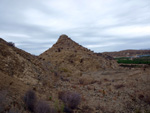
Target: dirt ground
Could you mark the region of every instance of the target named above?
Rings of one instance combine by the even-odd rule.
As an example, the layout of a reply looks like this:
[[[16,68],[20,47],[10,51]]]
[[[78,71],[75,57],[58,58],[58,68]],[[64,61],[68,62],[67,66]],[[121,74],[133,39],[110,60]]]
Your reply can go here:
[[[61,91],[70,91],[79,93],[81,96],[81,102],[79,106],[75,111],[74,109],[74,113],[149,113],[150,111],[150,67],[145,70],[144,70],[140,68],[131,69],[123,68],[119,68],[121,69],[113,70],[107,70],[95,72],[89,72],[74,76],[59,76],[56,80],[56,82],[50,85],[50,86],[38,84],[36,86],[34,85],[27,84],[20,80],[20,79],[8,76],[5,75],[1,73],[0,85],[1,91],[7,91],[9,99],[10,100],[8,105],[11,106],[14,101],[15,101],[14,107],[17,103],[19,107],[20,105],[23,112],[23,105],[22,101],[20,104],[21,98],[25,92],[29,89],[34,89],[39,99],[40,99],[44,100],[48,102],[54,107],[56,106],[54,105],[58,99],[58,93]],[[49,100],[49,97],[51,97],[51,100]]]
[[[80,113],[86,113],[84,112],[93,113],[138,113],[136,112],[146,113],[150,112],[150,67],[145,70],[138,68],[134,69],[122,68],[123,69],[113,70],[109,70],[101,71],[97,72],[85,73],[80,76],[72,77],[66,77],[66,79],[62,80],[59,81],[56,85],[56,86],[55,90],[59,91],[64,90],[68,90],[77,92],[81,94],[82,96],[82,101],[78,111],[80,111]]]

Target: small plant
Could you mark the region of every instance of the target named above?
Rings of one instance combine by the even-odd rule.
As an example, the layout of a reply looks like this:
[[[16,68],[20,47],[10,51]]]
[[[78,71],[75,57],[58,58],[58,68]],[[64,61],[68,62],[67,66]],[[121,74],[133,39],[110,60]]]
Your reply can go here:
[[[141,113],[140,109],[136,109],[135,112],[136,113]]]
[[[106,94],[105,90],[102,91],[103,96],[107,95]]]
[[[65,107],[63,103],[62,105],[58,100],[55,100],[55,109],[56,109],[58,113],[63,113]]]
[[[49,98],[50,102],[52,99],[52,97],[50,95]]]
[[[64,72],[69,72],[69,70],[65,68],[61,70]]]
[[[59,93],[59,99],[62,100],[65,106],[65,109],[69,111],[71,108],[71,110],[77,108],[78,105],[80,104],[81,98],[79,93],[66,91],[63,91]]]
[[[54,109],[51,109],[49,104],[44,101],[38,101],[35,108],[35,113],[55,113]]]
[[[8,42],[8,44],[7,42],[8,46],[15,47],[15,44],[12,42]]]
[[[36,94],[35,95],[34,91],[30,90],[26,92],[24,96],[24,102],[28,110],[32,112],[34,111],[36,102],[37,101]]]

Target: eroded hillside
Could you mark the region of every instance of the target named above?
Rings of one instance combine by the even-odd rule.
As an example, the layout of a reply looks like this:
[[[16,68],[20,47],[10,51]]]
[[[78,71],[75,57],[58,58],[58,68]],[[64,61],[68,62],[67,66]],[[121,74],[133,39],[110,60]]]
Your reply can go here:
[[[5,41],[1,39],[0,40],[0,60],[1,58],[0,65],[0,70],[4,73],[10,75],[8,76],[13,76],[18,77],[24,81],[25,83],[25,81],[29,83],[29,82],[33,84],[34,83],[35,85],[38,81],[38,79],[40,80],[44,76],[48,76],[52,74],[52,71],[54,71],[52,65],[51,66],[50,62],[45,62],[41,60],[36,56],[30,54],[24,51],[13,46],[12,44]]]
[[[113,58],[107,55],[94,53],[73,41],[65,35],[61,35],[59,39],[55,45],[51,48],[43,53],[39,56],[35,56],[15,47],[12,43],[9,43],[0,38],[0,113],[42,113],[63,113],[141,113],[150,113],[150,67],[148,66],[145,68],[120,68],[116,62]]]

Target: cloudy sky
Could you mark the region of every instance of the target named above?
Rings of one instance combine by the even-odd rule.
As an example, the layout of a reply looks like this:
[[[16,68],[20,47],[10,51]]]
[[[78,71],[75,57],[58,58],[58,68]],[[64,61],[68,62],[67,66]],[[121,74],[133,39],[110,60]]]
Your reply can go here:
[[[47,49],[51,47],[57,40],[61,34],[66,34],[75,41],[80,44],[96,52],[113,51],[128,49],[150,49],[150,0],[0,0],[0,37],[8,41],[14,42],[16,46],[28,52],[33,54],[38,55],[43,52]]]

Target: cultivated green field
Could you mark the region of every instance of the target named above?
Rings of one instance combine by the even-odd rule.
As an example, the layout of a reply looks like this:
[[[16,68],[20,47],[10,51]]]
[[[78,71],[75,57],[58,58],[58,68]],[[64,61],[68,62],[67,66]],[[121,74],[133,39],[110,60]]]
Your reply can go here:
[[[144,57],[135,58],[131,60],[129,57],[125,57],[115,58],[115,61],[116,59],[118,63],[131,64],[150,64],[150,56],[142,56]]]

